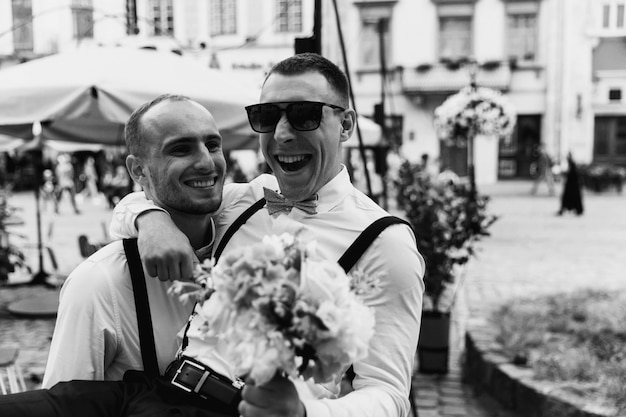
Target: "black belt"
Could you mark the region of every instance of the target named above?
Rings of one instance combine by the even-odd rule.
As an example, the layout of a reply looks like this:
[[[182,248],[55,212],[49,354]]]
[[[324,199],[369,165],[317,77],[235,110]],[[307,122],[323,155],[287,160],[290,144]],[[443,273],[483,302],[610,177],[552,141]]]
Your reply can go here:
[[[226,405],[236,407],[241,400],[241,391],[244,385],[243,381],[238,380],[234,381],[227,377],[215,372],[209,367],[189,357],[183,357],[171,363],[166,370],[165,377],[170,384],[180,389],[190,393],[195,393],[208,400],[216,400]]]

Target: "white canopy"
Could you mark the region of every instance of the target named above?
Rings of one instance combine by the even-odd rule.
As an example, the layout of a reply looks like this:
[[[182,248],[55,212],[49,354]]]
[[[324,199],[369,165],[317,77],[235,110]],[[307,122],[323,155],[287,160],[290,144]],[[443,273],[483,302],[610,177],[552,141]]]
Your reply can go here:
[[[0,70],[0,133],[31,140],[33,123],[41,122],[43,140],[114,145],[123,145],[123,126],[133,109],[163,93],[186,95],[202,104],[212,112],[223,136],[225,150],[258,148],[257,135],[249,128],[244,107],[258,100],[258,88],[248,87],[224,72],[203,67],[194,60],[171,53],[137,49],[115,48],[95,48],[57,54]]]

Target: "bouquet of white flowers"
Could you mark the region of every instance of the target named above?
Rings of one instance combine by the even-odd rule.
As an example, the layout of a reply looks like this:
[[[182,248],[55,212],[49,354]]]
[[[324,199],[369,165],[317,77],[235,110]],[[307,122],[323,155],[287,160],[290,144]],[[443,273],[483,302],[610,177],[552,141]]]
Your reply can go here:
[[[196,267],[195,283],[177,283],[172,290],[184,300],[192,298],[201,303],[201,313],[206,321],[206,333],[218,337],[225,343],[224,353],[238,375],[248,375],[260,384],[270,380],[278,371],[293,377],[313,378],[316,383],[328,382],[336,378],[354,362],[366,356],[369,341],[374,333],[374,312],[363,304],[363,297],[378,290],[378,280],[358,272],[349,277],[337,263],[324,260],[317,254],[315,241],[305,245],[292,235],[265,237],[261,243],[237,249],[222,256],[216,266],[208,261]]]
[[[444,103],[435,109],[434,125],[440,139],[451,145],[455,144],[462,146],[466,144],[469,136],[478,134],[501,137],[508,139],[514,128],[516,116],[508,100],[497,91],[489,88],[477,87],[479,88],[465,87],[455,94],[447,98]]]

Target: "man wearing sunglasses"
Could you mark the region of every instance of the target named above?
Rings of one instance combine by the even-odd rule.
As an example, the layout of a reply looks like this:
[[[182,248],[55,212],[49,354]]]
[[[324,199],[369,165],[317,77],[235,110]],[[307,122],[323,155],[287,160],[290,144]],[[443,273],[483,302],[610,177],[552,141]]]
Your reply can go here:
[[[261,175],[247,184],[230,184],[225,186],[222,204],[215,216],[216,238],[215,258],[232,248],[257,242],[265,235],[299,232],[301,241],[316,240],[321,251],[328,259],[340,259],[346,250],[370,224],[389,214],[351,185],[346,167],[342,165],[342,145],[354,132],[356,121],[355,111],[349,108],[348,80],[335,64],[316,54],[301,54],[283,60],[271,69],[261,90],[260,103],[246,107],[251,128],[259,133],[260,147],[273,175]],[[387,227],[364,251],[354,266],[365,274],[382,274],[382,292],[366,301],[375,310],[376,326],[367,359],[354,363],[353,391],[339,399],[339,384],[315,386],[277,376],[265,385],[260,386],[251,381],[244,387],[238,413],[245,417],[264,416],[407,416],[409,412],[409,390],[421,316],[424,264],[410,227],[401,224]],[[164,279],[183,279],[191,277],[193,255],[186,238],[174,229],[167,214],[150,205],[141,194],[136,193],[125,198],[116,208],[111,229],[113,235],[125,238],[138,233],[140,253],[149,274]],[[186,333],[184,355],[203,363],[210,362],[205,353],[212,349],[201,336],[202,323],[195,323],[195,316]]]

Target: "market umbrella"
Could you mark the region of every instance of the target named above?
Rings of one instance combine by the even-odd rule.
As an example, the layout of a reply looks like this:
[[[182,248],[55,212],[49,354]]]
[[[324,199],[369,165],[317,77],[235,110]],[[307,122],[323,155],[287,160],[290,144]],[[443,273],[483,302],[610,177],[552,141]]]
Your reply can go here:
[[[361,139],[364,147],[371,147],[382,146],[384,143],[381,126],[364,116],[358,116],[357,120],[362,138]],[[344,144],[344,147],[355,148],[359,147],[359,141],[357,135],[353,134]]]
[[[258,100],[258,88],[247,86],[231,74],[204,67],[194,60],[174,54],[147,50],[120,48],[97,48],[78,50],[49,56],[0,70],[0,133],[24,139],[36,139],[26,146],[31,148],[41,171],[41,149],[47,140],[86,144],[123,145],[123,126],[134,109],[163,93],[183,94],[200,103],[211,111],[223,136],[225,150],[258,148],[257,136],[249,127],[244,107]],[[43,271],[41,259],[41,239],[39,236],[40,269],[33,279],[33,283],[46,283],[47,272]],[[37,219],[39,228],[40,221],[38,190],[36,185]]]
[[[138,49],[116,48],[96,48],[78,50],[45,57],[0,70],[0,133],[27,139],[33,138],[32,123],[42,122],[42,140],[59,140],[72,142],[123,145],[123,125],[135,108],[163,93],[183,94],[199,102],[212,112],[223,136],[225,150],[257,148],[257,136],[248,126],[244,106],[258,100],[258,88],[247,86],[229,73],[204,67],[192,59],[171,53]]]

